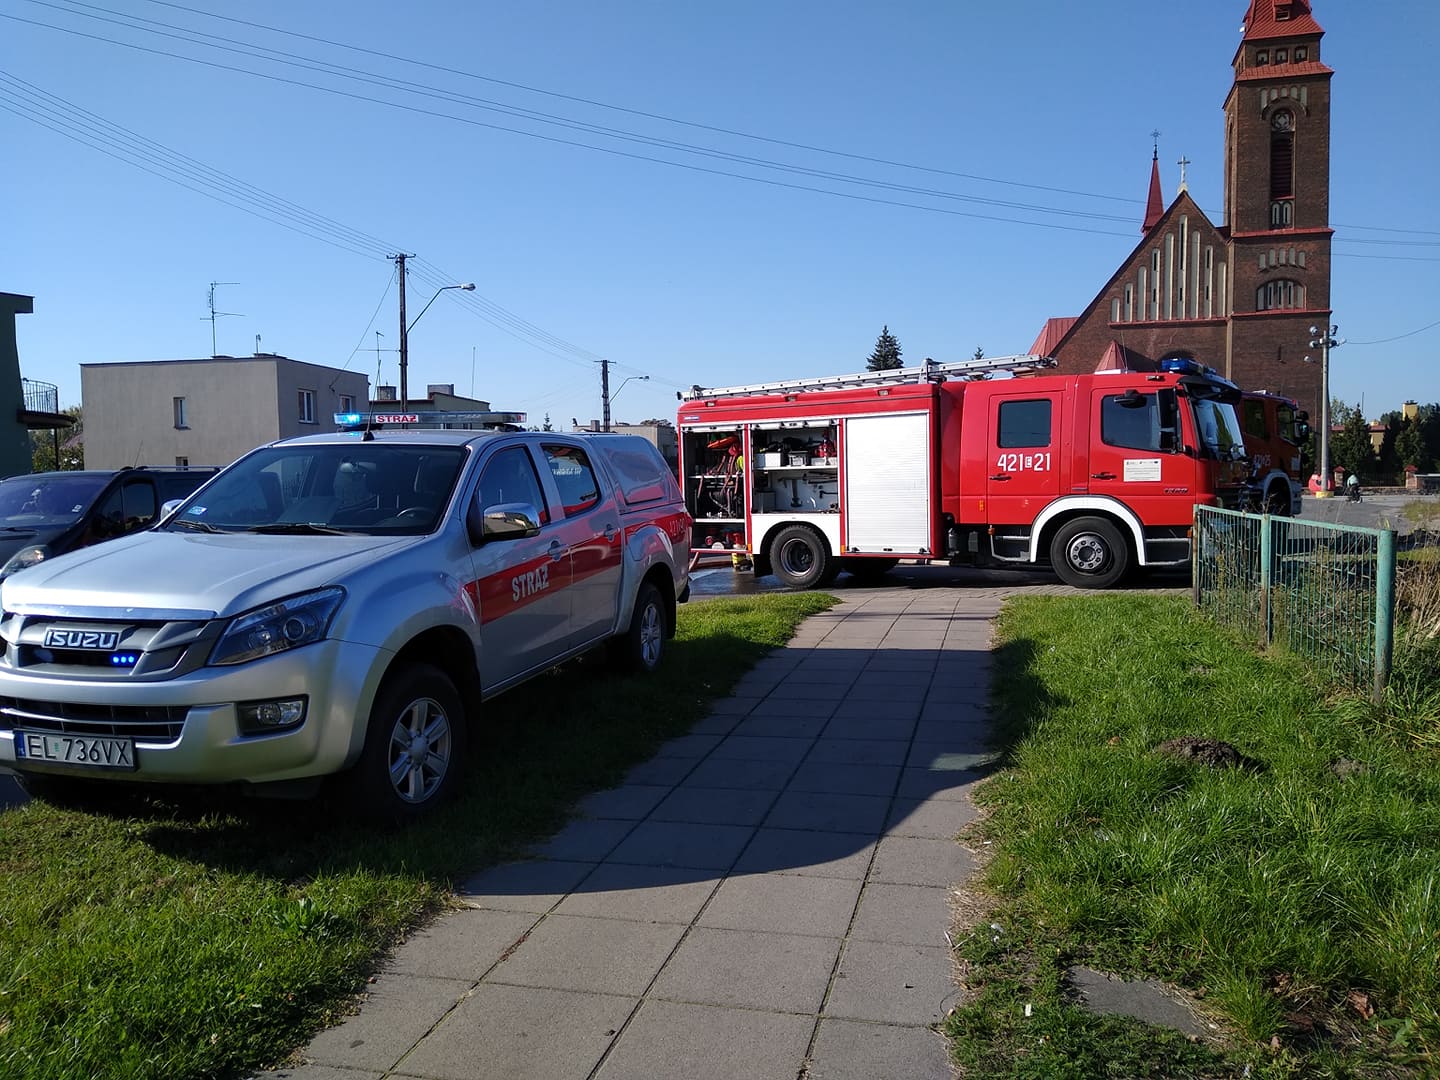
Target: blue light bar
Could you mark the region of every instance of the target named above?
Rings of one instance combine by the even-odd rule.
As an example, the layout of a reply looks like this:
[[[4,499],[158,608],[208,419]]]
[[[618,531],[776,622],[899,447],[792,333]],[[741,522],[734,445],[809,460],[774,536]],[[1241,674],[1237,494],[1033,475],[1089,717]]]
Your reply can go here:
[[[366,418],[365,414],[352,412],[353,413],[337,413],[333,414],[334,424],[345,426],[362,424]]]

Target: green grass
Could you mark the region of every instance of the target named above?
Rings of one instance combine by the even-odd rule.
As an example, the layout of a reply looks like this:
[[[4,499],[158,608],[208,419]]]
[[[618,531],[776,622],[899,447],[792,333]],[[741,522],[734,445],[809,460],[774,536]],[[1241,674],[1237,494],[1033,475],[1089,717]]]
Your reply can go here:
[[[486,706],[464,795],[433,820],[401,831],[362,829],[307,803],[212,803],[208,808],[155,802],[108,814],[85,814],[34,803],[0,814],[0,1075],[7,1080],[92,1077],[184,1080],[277,1062],[337,1014],[387,949],[410,927],[445,905],[451,883],[559,827],[577,797],[614,784],[665,739],[683,733],[767,651],[786,642],[799,620],[834,603],[828,596],[783,595],[682,606],[677,638],[657,675],[648,680],[608,676],[599,661],[587,659],[546,675]]]
[[[1398,714],[1435,682],[1435,667],[1398,670],[1388,712],[1354,699],[1332,699],[1300,662],[1261,654],[1200,619],[1184,598],[1109,596],[1020,600],[1003,611],[995,691],[1008,766],[981,789],[993,857],[986,880],[997,895],[999,935],[982,926],[961,948],[980,995],[949,1022],[958,1059],[982,1076],[1234,1076],[1248,1063],[1253,1076],[1435,1075],[1440,1057],[1440,758],[1420,747]],[[1197,992],[1230,1039],[1221,1050],[1174,1045],[1174,1037],[1127,1021],[1099,1021],[1069,1002],[1060,973],[1081,962],[1112,971],[1160,977]],[[1266,766],[1259,772],[1212,770],[1156,755],[1156,744],[1183,734],[1225,740]],[[1118,1071],[1076,1071],[1063,1064],[1078,1053],[1091,1062],[1119,1061]],[[1362,768],[1343,779],[1330,766],[1343,758]]]

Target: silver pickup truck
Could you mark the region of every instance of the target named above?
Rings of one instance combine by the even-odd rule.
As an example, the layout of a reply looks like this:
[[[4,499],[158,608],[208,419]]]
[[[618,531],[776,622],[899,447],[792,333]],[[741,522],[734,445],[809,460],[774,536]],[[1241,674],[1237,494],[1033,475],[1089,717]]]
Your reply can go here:
[[[676,479],[650,442],[631,436],[407,430],[312,436],[267,444],[230,465],[151,530],[45,562],[8,578],[0,589],[0,760],[34,796],[65,799],[103,782],[271,785],[308,792],[332,774],[347,801],[372,816],[402,819],[428,810],[457,786],[468,729],[480,722],[481,702],[568,658],[602,644],[631,669],[653,670],[674,630],[676,602],[686,599],[690,523]]]

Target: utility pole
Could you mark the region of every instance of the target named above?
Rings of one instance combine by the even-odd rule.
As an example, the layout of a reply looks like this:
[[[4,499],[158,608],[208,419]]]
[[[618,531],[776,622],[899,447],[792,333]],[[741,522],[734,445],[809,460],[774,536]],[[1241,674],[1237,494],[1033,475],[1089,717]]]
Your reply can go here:
[[[602,432],[611,432],[611,401],[609,389],[609,360],[603,357],[599,362],[601,366],[602,398]]]
[[[1326,497],[1331,490],[1329,447],[1331,420],[1330,416],[1329,357],[1330,350],[1345,343],[1343,339],[1337,339],[1333,336],[1338,332],[1338,325],[1331,324],[1324,332],[1319,326],[1310,326],[1312,338],[1309,344],[1311,348],[1319,348],[1321,353],[1322,396],[1321,401],[1321,416],[1319,438],[1319,467],[1320,489],[1317,496]]]
[[[401,413],[408,412],[408,333],[406,309],[406,259],[414,256],[401,253],[391,257],[398,267],[399,321],[400,336],[399,341],[399,353],[400,409]]]

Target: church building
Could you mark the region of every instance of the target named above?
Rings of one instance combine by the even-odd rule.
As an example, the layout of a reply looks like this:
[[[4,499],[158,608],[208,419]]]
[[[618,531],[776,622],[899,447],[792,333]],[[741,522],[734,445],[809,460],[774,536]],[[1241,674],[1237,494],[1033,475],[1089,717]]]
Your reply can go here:
[[[1050,318],[1030,351],[1057,358],[1060,372],[1080,373],[1106,369],[1153,370],[1166,358],[1187,357],[1214,368],[1246,389],[1266,390],[1292,396],[1314,417],[1320,416],[1321,378],[1319,350],[1309,349],[1310,327],[1330,324],[1331,229],[1329,223],[1331,69],[1321,61],[1322,31],[1307,0],[1251,0],[1233,65],[1234,79],[1225,103],[1224,222],[1213,224],[1186,189],[1183,174],[1179,193],[1167,209],[1162,202],[1157,151],[1152,162],[1149,198],[1139,244],[1078,318]]]

